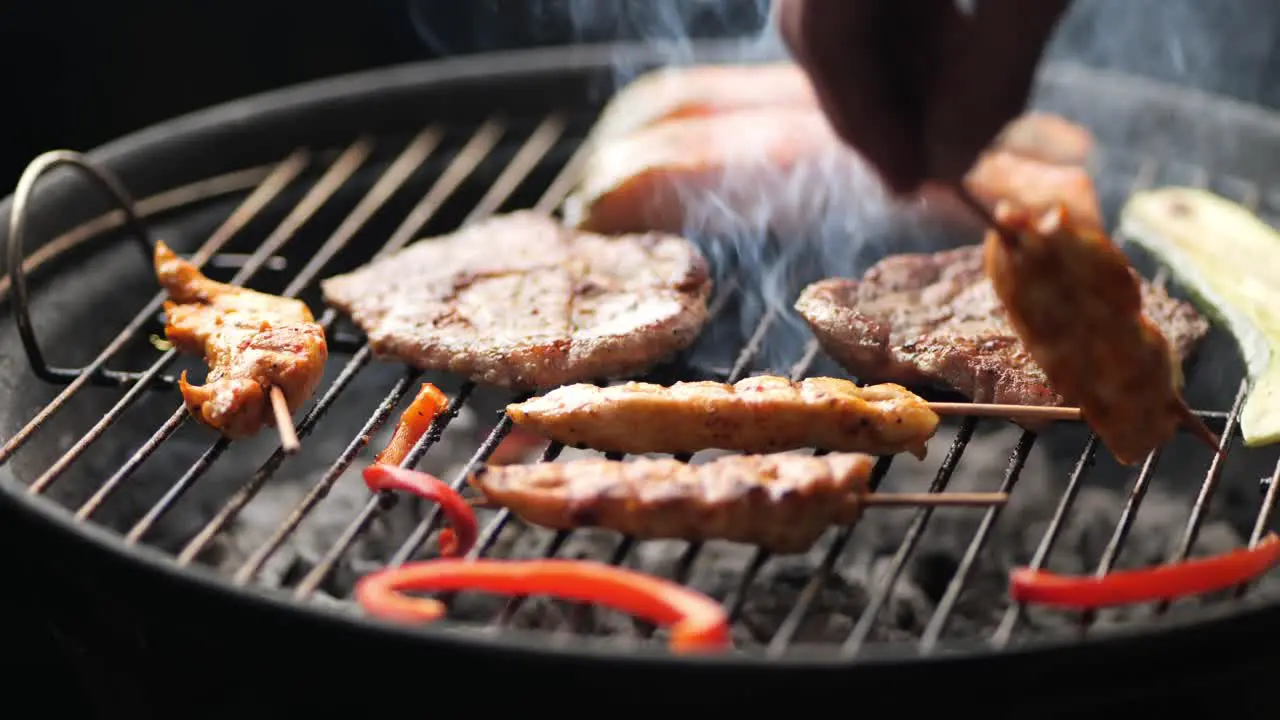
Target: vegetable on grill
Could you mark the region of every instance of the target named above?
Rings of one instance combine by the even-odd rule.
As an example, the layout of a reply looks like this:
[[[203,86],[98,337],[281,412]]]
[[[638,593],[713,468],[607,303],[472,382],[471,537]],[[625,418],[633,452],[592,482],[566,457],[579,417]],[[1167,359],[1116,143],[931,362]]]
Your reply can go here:
[[[465,555],[475,543],[478,536],[478,525],[471,506],[461,495],[447,484],[431,475],[416,471],[384,464],[374,464],[364,469],[363,476],[367,486],[371,492],[398,490],[411,493],[421,498],[437,503],[452,527],[441,530],[439,539],[440,553],[443,557]]]
[[[279,425],[271,398],[273,388],[284,396],[283,420],[301,407],[313,393],[322,378],[327,356],[326,334],[303,302],[211,280],[192,264],[179,257],[163,242],[155,243],[154,268],[157,279],[170,298],[164,305],[166,339],[182,352],[202,355],[210,368],[204,385],[190,385],[183,371],[178,385],[191,416],[233,440],[253,436],[264,426]]]
[[[1010,579],[1010,594],[1013,601],[1084,610],[1110,606],[1172,600],[1226,589],[1254,580],[1280,563],[1280,537],[1271,532],[1253,548],[1240,549],[1214,557],[1198,558],[1174,564],[1136,570],[1115,572],[1102,577],[1068,577],[1040,570],[1014,569]]]
[[[1170,439],[1182,423],[1198,438],[1217,452],[1218,438],[1187,406],[1181,395],[1183,379],[1179,358],[1159,328],[1142,312],[1140,279],[1121,250],[1092,222],[1074,223],[1063,205],[1032,212],[1005,201],[996,206],[995,228],[988,232],[985,242],[985,269],[1012,325],[1034,361],[1065,400],[1080,407],[1082,415],[1120,463],[1132,466]]]
[[[678,653],[705,653],[725,650],[731,646],[730,622],[720,604],[710,598],[671,582],[602,563],[572,560],[544,559],[523,561],[483,560],[431,560],[379,571],[362,578],[355,588],[355,598],[369,614],[384,619],[402,622],[430,622],[443,618],[447,611],[441,601],[407,595],[406,591],[476,591],[515,595],[550,595],[569,600],[595,604],[630,613],[658,624],[671,626],[670,648]]]
[[[922,459],[940,420],[925,401],[897,384],[860,387],[846,379],[811,378],[798,382],[775,376],[757,376],[731,385],[713,382],[680,382],[670,386],[633,382],[607,387],[584,384],[567,386],[507,407],[508,416],[518,425],[569,445],[632,454],[659,453],[692,453],[713,448],[760,454],[813,447],[839,452],[911,453]]]
[[[446,395],[431,383],[423,383],[418,393],[402,414],[390,440],[385,448],[376,457],[375,462],[393,465],[400,465],[409,452],[429,429],[437,416],[446,411],[450,405]]]
[[[1206,191],[1189,188],[1164,188],[1134,194],[1125,205],[1121,217],[1121,231],[1168,266],[1178,281],[1188,289],[1205,311],[1223,323],[1235,339],[1246,366],[1249,384],[1248,396],[1241,411],[1240,425],[1246,446],[1256,447],[1280,441],[1280,234],[1242,206]]]

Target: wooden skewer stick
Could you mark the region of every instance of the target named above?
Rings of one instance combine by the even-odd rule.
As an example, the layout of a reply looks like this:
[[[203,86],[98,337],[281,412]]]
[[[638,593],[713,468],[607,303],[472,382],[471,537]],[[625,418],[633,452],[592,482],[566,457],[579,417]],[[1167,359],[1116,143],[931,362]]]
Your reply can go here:
[[[995,232],[1006,247],[1010,249],[1016,249],[1018,245],[1018,239],[1016,235],[998,223],[993,215],[972,193],[961,181],[953,186],[953,190],[961,202],[965,205],[991,230]]]
[[[1014,419],[1054,421],[1073,421],[1083,419],[1079,408],[1046,406],[1030,406],[957,402],[953,403],[933,402],[927,404],[937,415],[962,415],[980,417],[996,417]]]
[[[863,501],[869,506],[956,506],[983,507],[1003,505],[1008,501],[1008,494],[1000,492],[969,492],[917,493],[877,492],[864,496]]]
[[[892,492],[869,493],[861,499],[868,506],[903,507],[919,507],[923,506],[946,507],[986,507],[1004,505],[1008,499],[1008,493],[998,492],[899,493]],[[471,497],[466,500],[473,508],[497,509],[501,506],[482,497]]]
[[[277,427],[280,437],[282,450],[288,454],[296,454],[300,449],[300,444],[284,392],[278,387],[274,386],[270,388],[269,395]]]

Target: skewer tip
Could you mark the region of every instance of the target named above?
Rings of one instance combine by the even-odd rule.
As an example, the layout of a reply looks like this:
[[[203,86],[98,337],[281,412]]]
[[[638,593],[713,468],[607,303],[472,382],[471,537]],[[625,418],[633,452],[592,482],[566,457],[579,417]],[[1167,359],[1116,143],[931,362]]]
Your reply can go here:
[[[278,387],[270,387],[269,396],[277,429],[280,436],[282,450],[286,453],[291,455],[297,453],[300,449],[300,443],[287,402],[286,398],[282,390]]]

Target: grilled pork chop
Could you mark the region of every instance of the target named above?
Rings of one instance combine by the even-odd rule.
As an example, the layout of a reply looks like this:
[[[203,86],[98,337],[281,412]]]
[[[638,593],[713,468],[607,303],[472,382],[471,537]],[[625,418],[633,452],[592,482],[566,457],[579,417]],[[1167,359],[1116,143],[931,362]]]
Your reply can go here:
[[[312,394],[322,378],[328,351],[324,331],[303,302],[209,280],[193,265],[177,256],[162,242],[155,243],[154,264],[157,277],[171,299],[164,304],[166,338],[183,352],[203,355],[210,369],[204,385],[190,385],[184,371],[180,378],[180,389],[189,412],[198,420],[214,428],[230,439],[246,438],[275,423],[268,393],[271,387],[281,388],[290,411],[296,412]]]
[[[827,279],[807,287],[794,306],[809,324],[825,351],[864,382],[898,382],[907,385],[933,384],[948,387],[982,403],[1058,406],[1066,403],[1050,386],[1041,368],[1036,365],[1008,321],[1007,314],[984,271],[982,246],[970,246],[932,254],[907,254],[890,257],[871,267],[861,280]],[[1171,298],[1162,290],[1142,281],[1141,290],[1143,312],[1164,333],[1179,361],[1184,360],[1208,331],[1208,322],[1189,305]]]
[[[592,132],[591,142],[599,142],[628,134],[636,130],[671,120],[717,114],[740,109],[765,106],[816,105],[816,95],[805,73],[793,62],[761,64],[720,64],[658,69],[641,75],[617,93],[603,110]]]
[[[693,245],[678,236],[655,234],[603,237],[566,228],[549,216],[523,211],[480,222],[446,236],[422,240],[401,251],[349,273],[327,279],[321,284],[326,301],[350,315],[365,332],[378,357],[400,360],[425,370],[447,370],[487,384],[527,389],[637,373],[693,342],[707,318],[706,302],[711,286],[706,264]]]
[[[695,467],[672,459],[638,459],[629,462],[594,459],[569,462],[481,468],[468,481],[490,501],[504,506],[528,523],[556,530],[598,526],[645,539],[724,540],[761,545],[777,553],[806,552],[830,525],[856,523],[863,509],[863,497],[875,460],[862,454],[832,454],[818,457],[792,454],[766,455],[726,456]]]
[[[585,164],[582,182],[565,204],[565,219],[580,228],[605,233],[695,230],[714,233],[742,226],[788,234],[801,233],[880,188],[865,161],[843,143],[816,105],[761,105],[726,112],[674,118],[596,143]],[[1012,123],[994,148],[981,157],[965,182],[978,199],[992,207],[1001,198],[1015,198],[1029,207],[1042,207],[1051,201],[1065,201],[1075,217],[1101,219],[1092,182],[1083,164],[1092,143],[1087,131],[1057,116],[1029,115]],[[949,191],[933,188],[923,194],[925,202],[907,210],[965,225],[975,223],[970,212],[951,198]]]
[[[859,387],[844,379],[810,378],[797,383],[783,377],[763,376],[744,379],[733,385],[711,382],[680,382],[669,387],[635,382],[603,388],[584,384],[561,387],[545,395],[507,406],[508,415],[520,426],[566,444],[632,454],[657,453],[692,453],[709,449],[762,453],[808,448],[890,455],[905,451],[924,458],[927,442],[937,429],[938,417],[923,400],[898,385]]]

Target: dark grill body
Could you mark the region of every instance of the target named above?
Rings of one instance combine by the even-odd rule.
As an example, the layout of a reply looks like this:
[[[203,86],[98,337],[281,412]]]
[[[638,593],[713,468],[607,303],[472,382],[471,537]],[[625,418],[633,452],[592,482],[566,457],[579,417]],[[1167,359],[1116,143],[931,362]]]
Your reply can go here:
[[[830,534],[803,563],[784,563],[748,548],[665,546],[596,533],[528,533],[501,513],[486,517],[481,550],[494,555],[558,554],[637,564],[712,589],[735,616],[743,654],[701,662],[665,657],[646,626],[546,602],[456,600],[458,616],[507,626],[504,632],[390,628],[361,621],[341,599],[358,573],[419,556],[439,528],[435,511],[367,496],[354,478],[419,380],[436,381],[453,402],[410,459],[452,481],[494,451],[511,427],[496,412],[509,393],[374,362],[364,340],[328,310],[332,358],[323,387],[299,421],[304,454],[286,460],[272,435],[228,445],[186,420],[171,383],[188,359],[163,355],[146,341],[155,328],[155,288],[135,240],[77,227],[113,207],[83,177],[61,172],[42,182],[26,206],[25,251],[46,259],[27,273],[31,323],[44,357],[24,358],[19,333],[0,327],[0,388],[12,401],[0,414],[0,493],[17,546],[67,594],[38,592],[39,604],[64,605],[70,622],[120,629],[103,640],[139,662],[151,712],[212,713],[224,702],[257,702],[248,687],[294,706],[336,708],[338,694],[373,703],[392,698],[390,688],[436,686],[482,712],[491,696],[521,698],[526,706],[569,691],[699,697],[718,707],[788,697],[828,701],[856,686],[878,689],[887,700],[965,683],[955,702],[1005,709],[1061,709],[1174,684],[1178,670],[1240,690],[1250,682],[1231,661],[1266,669],[1270,650],[1256,642],[1278,625],[1268,583],[1251,597],[1082,618],[1003,607],[1002,569],[1029,562],[1085,572],[1160,561],[1255,540],[1268,526],[1277,493],[1257,494],[1256,479],[1275,473],[1276,451],[1235,449],[1225,463],[1187,442],[1175,443],[1132,474],[1116,467],[1082,428],[1069,425],[1034,437],[996,421],[963,420],[940,431],[927,465],[882,461],[877,476],[887,489],[1010,489],[1014,500],[1006,510],[908,511]],[[655,51],[625,48],[544,52],[398,69],[287,90],[154,128],[92,153],[92,165],[109,168],[135,197],[148,233],[187,253],[202,245],[214,253],[214,276],[302,298],[319,310],[316,282],[425,235],[515,207],[553,208],[573,178],[575,150],[615,80],[614,61],[636,68],[662,59]],[[1264,113],[1216,101],[1188,117],[1186,96],[1128,79],[1057,67],[1046,75],[1038,102],[1089,124],[1107,149],[1096,169],[1110,213],[1134,185],[1198,182],[1271,211],[1264,183],[1280,152],[1280,127]],[[716,321],[699,347],[653,374],[657,381],[707,376],[730,381],[763,370],[796,376],[835,372],[794,318],[762,297],[748,261],[706,246],[717,276]],[[1216,337],[1190,372],[1190,402],[1233,441],[1240,373],[1230,345]],[[107,362],[97,362],[138,308],[145,308]],[[125,683],[109,681],[94,692],[107,698]],[[8,308],[23,306],[21,294],[6,287]],[[22,431],[47,406],[59,412]],[[414,663],[394,668],[387,659],[405,653]],[[431,675],[444,665],[460,677]]]

